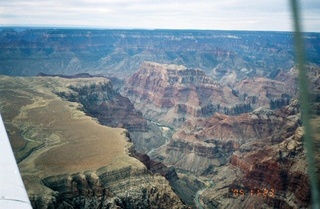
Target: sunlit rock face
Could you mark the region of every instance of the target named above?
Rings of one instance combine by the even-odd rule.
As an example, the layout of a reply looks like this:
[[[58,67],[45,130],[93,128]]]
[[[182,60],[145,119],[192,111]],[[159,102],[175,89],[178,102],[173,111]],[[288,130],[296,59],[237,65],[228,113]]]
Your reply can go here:
[[[202,71],[198,69],[189,69],[183,66],[173,65],[162,65],[157,63],[145,62],[140,67],[138,71],[130,77],[123,91],[123,95],[129,97],[137,109],[141,111],[145,117],[162,123],[174,126],[179,126],[188,118],[203,117],[207,117],[218,111],[238,114],[250,110],[250,106],[243,103],[237,96],[232,93],[232,89],[228,87],[220,85],[209,77]]]
[[[237,115],[248,112],[260,107],[276,109],[289,104],[290,100],[294,97],[296,90],[294,83],[291,85],[284,82],[261,77],[249,78],[245,78],[239,81],[235,78],[229,78],[233,80],[233,84],[220,80],[219,82],[214,80],[199,69],[193,69],[180,65],[169,65],[150,62],[144,62],[140,67],[136,73],[129,77],[122,91],[122,95],[128,97],[138,110],[142,112],[143,116],[149,119],[175,127],[178,127],[189,118],[205,118],[210,117],[215,113],[222,113],[228,115]]]

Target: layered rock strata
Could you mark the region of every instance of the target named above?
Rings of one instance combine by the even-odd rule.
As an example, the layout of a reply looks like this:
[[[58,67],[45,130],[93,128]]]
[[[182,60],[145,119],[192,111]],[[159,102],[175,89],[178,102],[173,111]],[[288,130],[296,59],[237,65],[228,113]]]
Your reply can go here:
[[[237,173],[230,176],[231,181],[226,179],[220,179],[215,188],[209,189],[204,193],[204,197],[213,199],[222,204],[220,208],[235,208],[239,207],[244,208],[258,207],[273,208],[290,208],[309,207],[311,202],[310,186],[306,169],[307,165],[305,159],[306,158],[302,143],[302,130],[300,126],[294,133],[278,144],[271,145],[266,142],[252,142],[249,144],[241,146],[239,150],[234,153],[231,158],[229,167],[237,170]],[[215,197],[208,192],[216,192]]]
[[[68,92],[70,85],[77,86],[84,83],[100,85],[105,82],[105,78],[64,79],[60,78],[21,78],[1,77],[1,110],[16,156],[19,160],[19,168],[32,204],[33,208],[94,208],[98,207],[109,208],[186,208],[172,190],[167,180],[160,175],[152,175],[145,165],[138,160],[129,156],[129,151],[132,144],[125,129],[102,126],[79,110],[81,105],[79,103],[62,100],[54,93],[59,92]]]
[[[42,77],[61,77],[71,79],[68,85],[63,89],[56,89],[55,93],[62,98],[72,102],[76,102],[81,104],[81,109],[88,115],[97,119],[101,124],[113,127],[126,128],[130,133],[131,138],[139,152],[145,153],[156,147],[162,145],[167,139],[162,133],[162,129],[158,126],[142,117],[141,112],[137,111],[128,98],[122,96],[114,90],[111,82],[107,79],[103,77],[96,77],[89,74],[80,74],[67,76],[59,75],[50,75],[38,74]],[[79,79],[82,78],[99,78],[101,82],[90,82],[88,79],[84,82],[72,82],[73,79]]]
[[[134,72],[142,62],[147,60],[157,62],[185,65],[189,68],[201,68],[209,75],[218,80],[227,78],[233,74],[240,80],[249,76],[267,76],[273,79],[281,69],[290,69],[294,64],[294,50],[292,44],[292,32],[286,32],[281,33],[275,32],[233,31],[216,31],[204,30],[200,31],[184,30],[94,30],[80,29],[72,30],[68,29],[2,28],[0,32],[0,38],[1,74],[21,76],[34,76],[41,72],[52,74],[72,74],[84,72],[125,77]],[[306,49],[311,62],[319,64],[319,34],[315,33],[306,34],[307,40]]]
[[[229,116],[217,113],[212,117],[206,119],[188,120],[173,136],[169,143],[162,149],[152,155],[153,159],[163,159],[165,164],[174,166],[181,169],[191,171],[200,174],[207,174],[209,168],[224,165],[228,162],[235,151],[240,149],[240,147],[253,141],[267,140],[264,142],[271,145],[281,143],[284,139],[293,134],[297,127],[299,127],[300,121],[297,115],[298,110],[297,101],[292,101],[291,105],[279,111],[275,111],[263,108],[259,108],[251,113],[247,113],[236,116]]]
[[[203,120],[191,120],[184,124],[181,130],[175,133],[172,140],[168,144],[166,149],[160,150],[152,157],[164,160],[165,164],[169,164],[181,169],[209,177],[213,183],[199,194],[199,203],[208,207],[229,208],[289,208],[310,207],[310,187],[306,170],[307,166],[302,142],[303,131],[300,125],[297,100],[293,100],[290,105],[278,111],[269,110],[261,108],[256,110],[249,114],[243,114],[239,116],[229,116],[218,114],[211,118]]]
[[[245,103],[249,103],[253,108],[263,107],[267,107],[273,109],[277,109],[282,107],[288,105],[290,101],[296,94],[297,88],[295,84],[290,85],[284,81],[279,81],[261,77],[257,77],[255,78],[246,78],[242,80],[234,85],[234,90],[237,94]]]
[[[204,117],[212,115],[214,112],[221,111],[223,112],[232,111],[238,106],[245,107],[237,113],[250,110],[250,107],[242,103],[237,96],[233,94],[230,88],[222,86],[215,82],[202,71],[198,69],[189,69],[183,66],[173,65],[167,65],[149,62],[144,62],[139,69],[128,81],[123,90],[123,94],[128,97],[134,104],[136,108],[142,112],[145,117],[164,124],[168,124],[172,126],[180,126],[187,118],[194,117]]]
[[[189,118],[210,117],[216,112],[231,115],[237,115],[248,112],[259,107],[264,107],[276,109],[289,104],[289,102],[293,95],[295,89],[281,81],[277,81],[261,77],[253,78],[246,78],[231,85],[225,82],[216,82],[199,69],[190,69],[180,65],[168,65],[149,62],[144,62],[140,67],[138,71],[130,77],[122,91],[122,94],[130,99],[137,109],[142,112],[144,117],[157,122],[175,127],[178,127]]]
[[[147,121],[143,118],[141,113],[135,110],[133,105],[130,100],[122,96],[118,93],[114,91],[112,84],[109,80],[106,79],[99,83],[93,82],[79,82],[74,84],[70,84],[67,91],[62,91],[56,92],[59,96],[68,100],[72,102],[77,102],[82,104],[84,111],[89,115],[93,117],[98,119],[99,123],[109,126],[114,127],[126,128],[130,131],[147,131]]]

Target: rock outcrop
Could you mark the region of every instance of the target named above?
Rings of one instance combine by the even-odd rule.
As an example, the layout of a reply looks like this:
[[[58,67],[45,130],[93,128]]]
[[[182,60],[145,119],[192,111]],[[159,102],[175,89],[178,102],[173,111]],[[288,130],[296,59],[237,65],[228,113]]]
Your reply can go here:
[[[223,112],[234,111],[238,107],[246,105],[240,101],[239,97],[233,94],[232,89],[220,85],[209,77],[202,71],[198,69],[189,69],[183,66],[173,65],[163,65],[156,63],[148,62],[144,62],[139,69],[128,81],[123,90],[123,94],[128,97],[134,104],[136,108],[142,112],[145,117],[161,123],[173,126],[180,126],[187,118],[198,117],[207,117],[218,111]],[[242,109],[240,107],[236,114],[249,111],[249,106]]]
[[[251,144],[252,150],[250,151],[245,151],[241,149],[233,154],[230,163],[240,169],[244,175],[236,180],[231,184],[230,188],[242,189],[247,193],[251,193],[251,190],[260,190],[261,196],[264,190],[272,191],[272,195],[266,195],[269,199],[266,203],[272,207],[277,207],[277,204],[280,204],[279,208],[285,208],[306,207],[310,204],[311,198],[310,184],[306,170],[305,154],[303,150],[301,134],[301,128],[298,128],[294,134],[292,134],[281,143],[274,145],[264,145],[262,149],[255,148],[255,143]]]
[[[298,115],[298,102],[294,99],[290,105],[277,111],[262,109],[255,110],[251,113],[238,116],[217,115],[205,121],[190,121],[188,129],[190,133],[186,135],[186,131],[175,133],[172,142],[168,143],[168,148],[160,153],[169,161],[178,168],[195,172],[208,176],[214,181],[214,186],[206,189],[201,195],[201,201],[208,206],[223,208],[294,208],[310,206],[310,186],[306,169],[306,157],[303,148],[303,133]],[[201,144],[207,152],[201,155],[194,144]],[[179,160],[173,161],[176,156],[180,156]],[[185,145],[181,145],[182,140]]]
[[[293,98],[297,88],[284,82],[261,77],[251,78],[245,78],[238,82],[234,81],[232,85],[222,81],[218,82],[213,80],[202,71],[198,69],[190,69],[180,65],[168,65],[149,62],[144,62],[140,67],[138,71],[129,78],[122,90],[122,94],[130,99],[137,109],[142,112],[143,116],[151,120],[174,127],[178,127],[189,118],[205,118],[210,117],[216,112],[229,115],[237,115],[248,112],[260,107],[264,107],[274,109],[280,108],[289,104],[291,98]]]
[[[281,143],[284,139],[293,134],[295,130],[299,127],[300,123],[299,117],[296,115],[298,111],[297,101],[293,100],[291,105],[284,108],[282,110],[276,111],[264,108],[259,108],[250,113],[242,114],[238,116],[230,116],[216,113],[213,117],[205,119],[187,120],[173,136],[169,142],[163,149],[152,156],[154,158],[164,159],[165,164],[174,166],[177,168],[194,172],[198,174],[205,174],[210,167],[214,167],[224,165],[228,162],[235,151],[241,149],[250,149],[249,142],[258,141],[263,141],[268,144],[276,144]]]
[[[80,103],[83,107],[84,112],[93,117],[98,119],[99,123],[109,126],[114,127],[126,128],[130,131],[147,131],[147,121],[143,118],[141,113],[135,110],[133,105],[128,98],[123,97],[118,93],[114,91],[112,84],[109,80],[105,79],[104,81],[98,83],[94,82],[88,82],[72,84],[68,85],[69,91],[64,91],[56,92],[59,96],[72,102],[76,102]]]
[[[98,120],[100,124],[112,127],[125,128],[130,132],[130,135],[139,152],[145,153],[156,147],[162,145],[167,139],[161,128],[155,124],[145,119],[140,111],[137,111],[128,98],[122,96],[113,89],[113,85],[109,79],[100,76],[96,77],[89,74],[81,74],[65,76],[61,75],[48,75],[40,74],[39,76],[51,78],[49,77],[62,77],[70,80],[66,88],[55,89],[54,92],[62,98],[72,102],[76,102],[81,104],[81,109],[88,115]],[[86,78],[99,78],[100,82],[93,82]],[[84,82],[73,82],[76,80],[81,78],[85,79]]]
[[[286,81],[280,82],[282,81],[272,80],[267,78],[259,77],[254,78],[246,78],[235,84],[234,85],[234,92],[236,92],[238,96],[242,99],[244,103],[250,104],[254,109],[260,107],[267,107],[273,109],[277,109],[282,107],[288,105],[291,99],[295,96],[297,91],[297,87],[294,83],[292,84],[286,83]]]
[[[136,158],[144,164],[148,170],[155,174],[159,174],[163,176],[171,183],[179,179],[176,172],[174,168],[172,167],[168,167],[164,164],[161,162],[156,161],[151,159],[147,154],[143,154],[136,152],[134,149],[130,151],[131,156],[135,157]]]
[[[44,184],[55,192],[51,200],[45,204],[43,208],[51,207],[56,208],[66,207],[71,208],[129,208],[186,208],[177,197],[166,180],[161,175],[151,175],[147,169],[139,169],[129,166],[116,170],[110,170],[103,167],[95,172],[84,172],[67,175],[50,176],[42,180]],[[41,201],[33,196],[31,199],[34,208],[40,208]]]

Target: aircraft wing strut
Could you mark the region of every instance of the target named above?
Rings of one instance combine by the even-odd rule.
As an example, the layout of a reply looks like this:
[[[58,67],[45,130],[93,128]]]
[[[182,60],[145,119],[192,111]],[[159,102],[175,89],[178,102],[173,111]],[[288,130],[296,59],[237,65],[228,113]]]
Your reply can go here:
[[[24,185],[11,147],[4,125],[1,115],[0,116],[0,209],[31,209],[32,207],[30,202]]]

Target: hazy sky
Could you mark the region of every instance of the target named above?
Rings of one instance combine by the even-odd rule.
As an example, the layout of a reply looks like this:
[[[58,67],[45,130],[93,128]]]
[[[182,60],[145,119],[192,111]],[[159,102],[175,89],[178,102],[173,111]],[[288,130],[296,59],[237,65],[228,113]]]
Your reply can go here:
[[[291,15],[290,11],[289,0],[0,0],[0,25],[28,26],[81,27],[125,28],[142,28],[151,29],[155,28],[170,29],[204,29],[249,30],[265,30],[288,31],[292,30]],[[304,27],[305,31],[315,31],[320,32],[320,0],[302,0],[302,4]]]

